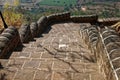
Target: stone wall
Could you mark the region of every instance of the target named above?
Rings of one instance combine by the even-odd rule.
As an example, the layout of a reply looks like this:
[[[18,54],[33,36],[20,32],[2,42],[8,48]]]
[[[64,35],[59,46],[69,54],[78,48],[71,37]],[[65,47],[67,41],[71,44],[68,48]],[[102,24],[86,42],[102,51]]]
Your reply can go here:
[[[58,13],[47,16],[48,22],[49,25],[57,23],[69,22],[70,20],[70,12],[65,12],[63,13]]]
[[[71,16],[71,21],[77,23],[96,23],[98,20],[98,16],[96,15],[86,15],[88,16],[84,15],[86,16]]]
[[[104,28],[106,29],[102,29],[100,32],[101,38],[103,45],[105,51],[104,51],[107,57],[108,61],[107,62],[105,58],[103,60],[105,64],[106,62],[105,66],[103,66],[104,69],[107,65],[107,68],[105,69],[104,70],[107,76],[106,76],[108,80],[120,80],[120,37],[116,31],[112,29],[108,28]],[[104,55],[102,56],[105,57]]]
[[[29,24],[22,24],[22,25],[19,30],[20,38],[23,44],[24,43],[28,43],[31,39],[32,41],[32,37],[33,38],[31,33],[30,26]]]
[[[99,26],[93,25],[86,26],[82,25],[80,30],[80,34],[82,34],[81,36],[84,40],[84,41],[88,46],[88,47],[91,51],[91,53],[94,53],[95,59],[94,57],[94,61],[98,61],[97,62],[101,71],[105,76],[103,77],[106,77],[106,80],[120,80],[120,37],[117,32],[109,27],[100,28]]]
[[[104,42],[103,36],[101,32],[103,31],[101,29],[99,33],[100,34],[97,46],[96,45],[97,49],[97,57],[99,66],[101,70],[101,72],[103,72],[105,74],[106,80],[117,80],[115,74],[114,73],[114,69],[112,65],[109,57],[107,51],[106,46]],[[107,37],[107,36],[106,35],[106,37]],[[111,40],[111,42],[112,42],[112,41]]]
[[[8,56],[9,55],[10,55],[13,50],[20,44],[21,44],[20,39],[19,33],[18,33],[17,29],[13,27],[8,27],[10,28],[5,29],[0,36],[0,58],[7,58]]]
[[[38,26],[37,22],[32,22],[30,25],[30,30],[33,38],[38,36],[38,32],[39,34],[38,29],[39,29]]]
[[[47,26],[50,26],[48,24],[48,20],[46,16],[44,16],[40,18],[37,22],[38,27],[37,34],[41,34],[42,33],[46,30]]]
[[[84,23],[89,23],[89,25],[87,26],[83,24],[80,29],[80,32],[81,36],[84,40],[87,45],[88,43],[88,47],[94,55],[92,56],[95,56],[94,61],[96,61],[99,65],[100,68],[103,73],[104,75],[105,73],[106,80],[120,80],[120,38],[118,34],[117,34],[115,30],[107,28],[99,28],[101,27],[95,24],[99,24],[104,26],[110,24],[110,22],[100,22],[97,15],[80,16],[78,17],[74,16],[70,16],[70,13],[68,12],[64,12],[66,13],[59,13],[41,17],[37,22],[33,22],[30,24],[25,24],[21,25],[20,29],[18,30],[14,27],[10,27],[4,30],[0,35],[0,58],[5,58],[10,55],[17,46],[19,47],[21,44],[26,43],[30,43],[28,42],[34,39],[34,38],[39,36],[40,35],[50,26],[57,23],[71,22]]]
[[[98,19],[99,24],[107,26],[115,25],[114,24],[120,21],[120,18],[104,18],[102,19]]]

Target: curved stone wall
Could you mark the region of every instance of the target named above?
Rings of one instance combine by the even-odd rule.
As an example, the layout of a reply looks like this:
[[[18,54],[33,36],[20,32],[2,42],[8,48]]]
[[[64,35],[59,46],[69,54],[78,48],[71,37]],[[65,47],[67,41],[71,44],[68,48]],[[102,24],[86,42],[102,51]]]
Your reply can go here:
[[[36,22],[32,22],[30,25],[30,27],[31,33],[33,38],[38,36],[38,24]]]
[[[94,61],[98,61],[97,62],[101,71],[105,76],[103,77],[106,77],[106,80],[120,80],[120,37],[116,31],[115,30],[108,27],[103,28],[99,28],[99,26],[93,25],[89,26],[91,25],[88,26],[82,25],[81,26],[80,32],[81,36],[85,42],[88,46],[88,47],[91,51],[91,53],[94,53],[95,59],[94,57]]]
[[[10,55],[13,50],[20,44],[21,44],[20,37],[18,32],[16,28],[14,27],[10,27],[6,29],[5,29],[1,35],[0,36],[0,58],[7,58],[7,55]]]
[[[58,13],[47,16],[48,22],[49,25],[57,23],[68,22],[70,21],[70,12],[65,12],[63,13]]]
[[[39,34],[43,33],[46,28],[47,28],[48,24],[48,20],[46,16],[44,16],[40,18],[37,22],[38,26],[38,29],[37,33]]]
[[[97,22],[98,20],[98,16],[96,15],[89,15],[85,16],[71,16],[71,21],[77,23],[92,23],[92,24]]]
[[[102,41],[103,41],[107,56],[109,60],[111,67],[113,70],[114,75],[116,79],[114,80],[119,80],[120,78],[120,38],[118,34],[115,30],[107,28],[108,29],[103,29],[101,32],[102,37],[101,35]],[[113,79],[108,78],[111,80]]]
[[[32,34],[30,29],[30,25],[28,24],[22,24],[22,25],[19,30],[20,38],[23,44],[24,43],[28,43],[31,39],[32,41]]]
[[[95,57],[94,60],[96,63],[97,59],[97,47],[96,47],[98,42],[99,36],[98,29],[97,31],[97,26],[93,25],[90,25],[86,26],[82,25],[80,31],[81,36],[82,38],[88,46],[88,47],[91,51],[91,54],[92,52]]]
[[[99,36],[98,29],[97,31],[97,26],[93,25],[89,27],[87,31],[88,37],[88,42],[89,42],[88,46],[90,49],[92,54],[93,53],[94,53],[95,59],[96,62],[97,60],[97,47],[96,46],[98,42]],[[86,38],[86,40],[87,40],[87,39]]]

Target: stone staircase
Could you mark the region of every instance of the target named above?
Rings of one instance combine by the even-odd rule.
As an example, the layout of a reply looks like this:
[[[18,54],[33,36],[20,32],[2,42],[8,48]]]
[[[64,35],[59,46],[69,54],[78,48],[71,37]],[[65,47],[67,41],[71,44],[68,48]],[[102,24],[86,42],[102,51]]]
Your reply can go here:
[[[35,38],[35,40],[30,42],[28,43],[30,44],[23,44],[24,46],[22,50],[23,51],[17,52],[14,51],[10,57],[9,60],[5,60],[1,61],[5,68],[1,72],[6,74],[5,79],[10,80],[105,80],[104,75],[102,72],[100,72],[99,66],[95,60],[95,57],[93,53],[89,50],[87,45],[85,44],[83,40],[79,34],[80,24],[70,23],[64,23],[62,24],[56,24],[52,26],[51,25],[51,29],[48,33],[44,33],[41,38]],[[85,24],[88,25],[90,24]]]
[[[107,19],[99,20],[97,15],[79,16],[78,17],[74,16],[70,16],[70,12],[64,12],[66,13],[51,14],[53,15],[45,16],[41,17],[37,22],[34,22],[29,25],[30,24],[24,24],[20,26],[22,27],[18,30],[14,27],[10,27],[4,30],[0,35],[0,80],[120,80],[119,57],[119,52],[120,48],[119,46],[120,38],[118,34],[115,30],[110,28],[109,25],[111,25],[119,21],[119,19],[111,20]]]

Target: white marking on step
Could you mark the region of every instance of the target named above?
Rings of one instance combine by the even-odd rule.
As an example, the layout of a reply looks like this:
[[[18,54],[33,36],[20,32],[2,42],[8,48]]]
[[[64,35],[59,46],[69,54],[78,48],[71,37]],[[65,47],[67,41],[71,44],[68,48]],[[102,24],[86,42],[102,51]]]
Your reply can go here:
[[[67,48],[68,46],[69,45],[63,44],[59,44],[59,48]]]

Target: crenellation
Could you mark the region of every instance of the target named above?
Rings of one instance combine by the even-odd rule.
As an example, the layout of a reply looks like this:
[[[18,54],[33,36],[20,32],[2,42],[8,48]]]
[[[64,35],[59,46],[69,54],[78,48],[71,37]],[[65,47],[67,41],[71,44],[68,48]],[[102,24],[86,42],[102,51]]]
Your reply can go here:
[[[33,39],[35,37],[38,37],[38,24],[36,22],[32,22],[30,25],[30,28]]]
[[[6,54],[7,55],[12,53],[9,52],[11,52],[17,47],[20,42],[20,39],[17,29],[13,27],[8,27],[10,28],[5,29],[5,31],[3,31],[3,32],[0,36],[0,45],[1,43],[0,50],[1,50],[0,54],[0,58],[7,58]],[[9,34],[9,32],[10,32],[10,33]],[[14,33],[16,34],[13,34]]]
[[[49,19],[45,16],[41,17],[37,22],[38,26],[38,34],[42,34],[46,28],[46,27],[50,25],[46,24],[49,23],[48,20]]]
[[[31,40],[33,39],[32,36],[30,28],[30,25],[28,24],[22,24],[20,29],[19,30],[20,38],[23,43],[27,43]]]

